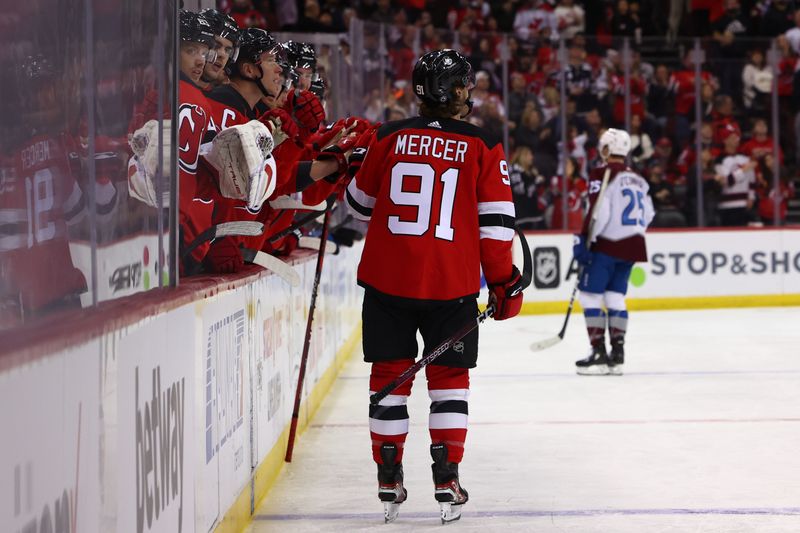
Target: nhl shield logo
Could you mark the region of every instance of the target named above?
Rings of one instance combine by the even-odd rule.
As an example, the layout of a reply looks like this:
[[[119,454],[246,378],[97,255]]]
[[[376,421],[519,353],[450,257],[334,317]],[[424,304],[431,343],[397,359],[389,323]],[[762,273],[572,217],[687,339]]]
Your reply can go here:
[[[555,247],[543,247],[539,248],[535,248],[533,253],[534,271],[534,284],[537,289],[557,288],[560,283],[560,255],[559,250]]]

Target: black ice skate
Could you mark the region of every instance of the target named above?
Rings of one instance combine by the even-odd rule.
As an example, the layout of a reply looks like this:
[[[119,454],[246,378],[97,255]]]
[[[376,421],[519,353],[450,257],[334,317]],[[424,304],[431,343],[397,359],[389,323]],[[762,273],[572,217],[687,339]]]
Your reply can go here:
[[[468,500],[468,492],[459,484],[458,471],[458,464],[448,462],[448,450],[446,445],[441,443],[431,445],[430,450],[434,462],[432,466],[433,479],[435,486],[435,498],[440,506],[442,523],[445,524],[460,519],[462,507]]]
[[[604,342],[592,346],[592,351],[589,356],[575,363],[577,374],[582,375],[609,375],[609,360]]]
[[[403,485],[403,469],[401,463],[395,464],[397,453],[397,448],[395,444],[386,443],[381,446],[380,453],[383,463],[384,464],[378,465],[378,478],[379,486],[378,495],[384,506],[385,523],[393,522],[398,516],[400,504],[406,500],[407,496],[407,492]]]
[[[609,356],[608,369],[610,375],[623,375],[624,357],[624,338],[611,339],[611,352]]]

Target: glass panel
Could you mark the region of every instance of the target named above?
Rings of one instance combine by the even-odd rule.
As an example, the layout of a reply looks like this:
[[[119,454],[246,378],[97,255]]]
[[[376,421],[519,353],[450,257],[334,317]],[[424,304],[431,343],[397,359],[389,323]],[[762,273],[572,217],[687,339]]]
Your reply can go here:
[[[133,199],[128,192],[128,163],[132,154],[127,137],[148,115],[147,109],[160,101],[162,116],[170,116],[171,75],[174,32],[171,15],[157,16],[161,0],[151,0],[108,6],[102,3],[44,0],[36,2],[15,2],[4,8],[3,54],[0,59],[3,82],[0,94],[0,183],[0,329],[14,328],[56,311],[76,309],[157,286],[168,243],[168,213]],[[167,176],[171,167],[169,160],[163,165]],[[168,199],[169,178],[163,191]]]

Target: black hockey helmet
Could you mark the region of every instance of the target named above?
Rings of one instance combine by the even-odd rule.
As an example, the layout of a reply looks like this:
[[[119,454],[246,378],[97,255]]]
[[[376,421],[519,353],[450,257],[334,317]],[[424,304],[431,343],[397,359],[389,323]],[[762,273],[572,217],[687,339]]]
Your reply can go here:
[[[474,84],[475,78],[473,70],[468,60],[460,52],[450,49],[428,52],[418,60],[413,70],[412,81],[415,95],[423,101],[435,105],[447,104],[452,96],[451,91],[453,87],[464,87],[471,88]]]
[[[239,50],[235,71],[241,78],[250,79],[242,76],[241,63],[246,62],[254,63],[260,69],[262,68],[260,64],[262,54],[267,53],[271,54],[275,57],[275,61],[282,67],[286,62],[286,57],[284,49],[280,44],[268,31],[257,28],[247,28],[240,33]],[[269,93],[261,81],[261,75],[256,79],[251,79],[259,88],[264,96],[276,97],[277,95]]]
[[[207,21],[211,27],[212,32],[216,35],[232,42],[234,46],[238,46],[240,35],[240,30],[234,19],[229,15],[213,8],[206,8],[198,14]]]
[[[290,65],[294,68],[305,68],[313,70],[316,70],[317,60],[315,51],[312,45],[303,42],[288,41],[284,45]]]
[[[276,56],[276,61],[281,62],[285,55],[284,51],[280,44],[268,31],[258,28],[248,28],[240,31],[239,50],[238,62],[243,62],[260,63],[261,55],[266,52],[271,53]]]
[[[197,42],[208,46],[213,49],[216,43],[213,31],[207,20],[196,13],[186,10],[180,10],[180,40],[186,42]]]

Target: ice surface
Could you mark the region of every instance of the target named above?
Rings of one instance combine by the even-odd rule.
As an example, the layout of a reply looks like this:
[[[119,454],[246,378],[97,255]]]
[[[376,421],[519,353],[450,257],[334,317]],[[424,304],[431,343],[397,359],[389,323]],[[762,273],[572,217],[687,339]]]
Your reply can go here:
[[[409,406],[411,425],[404,461],[408,498],[396,523],[384,525],[367,425],[368,366],[356,355],[346,366],[312,424],[295,447],[294,458],[258,510],[249,531],[440,531],[444,527],[460,531],[612,532],[800,532],[800,308],[771,308],[688,311],[631,312],[624,377],[576,376],[573,362],[588,353],[582,315],[573,316],[565,341],[541,353],[529,352],[529,343],[559,331],[563,315],[531,316],[482,324],[479,365],[472,373],[469,434],[460,479],[471,495],[460,522],[442,527],[430,477],[427,426],[428,399],[423,374],[418,376]]]

